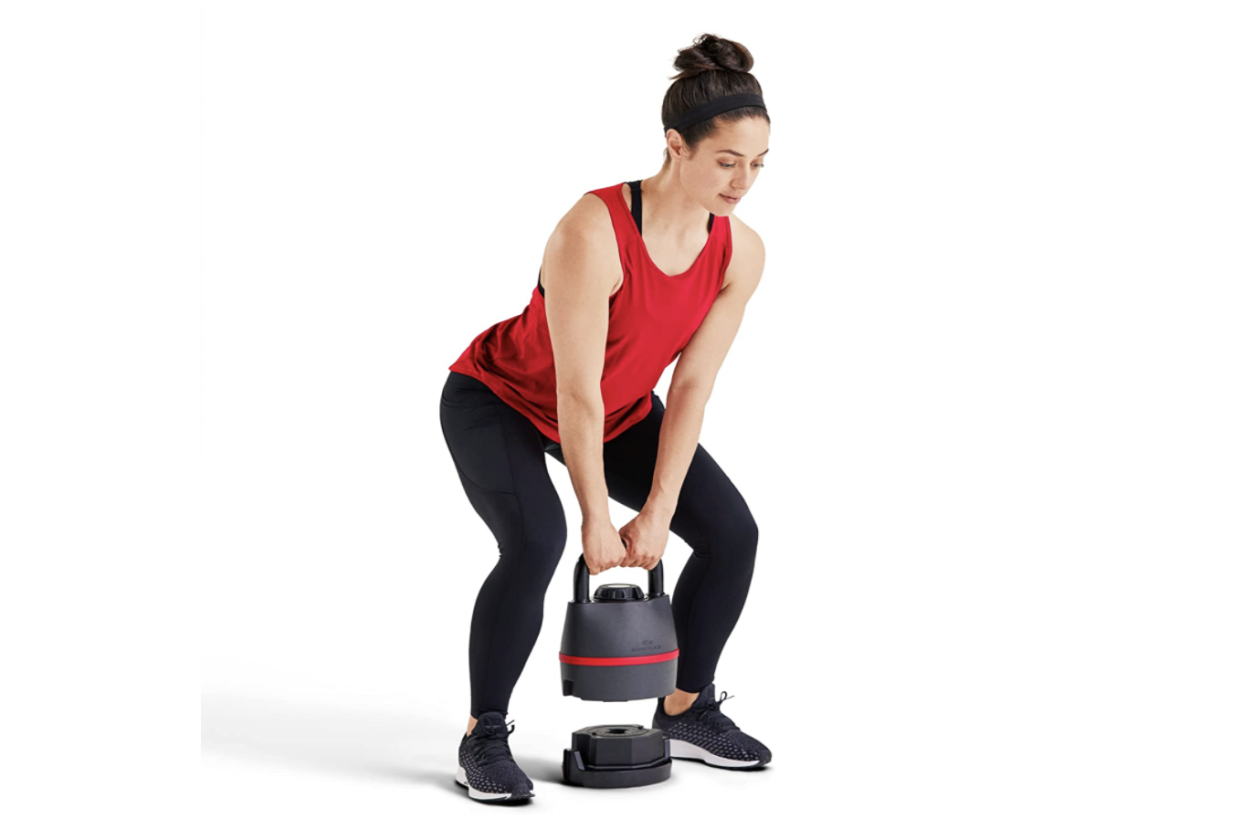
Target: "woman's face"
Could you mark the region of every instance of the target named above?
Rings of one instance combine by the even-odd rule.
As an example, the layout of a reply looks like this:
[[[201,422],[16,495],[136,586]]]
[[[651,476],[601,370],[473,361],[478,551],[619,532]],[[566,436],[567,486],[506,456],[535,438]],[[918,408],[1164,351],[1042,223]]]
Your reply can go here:
[[[767,150],[770,128],[766,119],[755,117],[732,123],[725,123],[713,134],[701,140],[692,157],[681,158],[680,177],[682,187],[713,214],[729,216],[753,185],[761,170]],[[738,197],[740,201],[730,201],[725,197]]]

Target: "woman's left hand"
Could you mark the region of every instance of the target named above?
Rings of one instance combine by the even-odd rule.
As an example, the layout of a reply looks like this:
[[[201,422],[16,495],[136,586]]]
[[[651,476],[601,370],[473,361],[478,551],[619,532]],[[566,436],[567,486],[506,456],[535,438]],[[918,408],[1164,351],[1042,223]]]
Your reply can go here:
[[[639,567],[649,570],[653,569],[663,557],[669,537],[669,520],[654,513],[644,510],[620,529],[618,533],[627,546],[627,556],[620,566]]]

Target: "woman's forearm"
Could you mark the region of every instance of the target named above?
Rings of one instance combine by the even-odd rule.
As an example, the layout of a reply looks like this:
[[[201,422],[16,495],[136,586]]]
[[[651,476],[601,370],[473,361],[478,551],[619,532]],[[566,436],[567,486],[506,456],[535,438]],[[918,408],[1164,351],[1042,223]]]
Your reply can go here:
[[[608,494],[603,464],[603,423],[605,415],[602,395],[583,396],[558,393],[557,410],[557,424],[561,442],[561,450],[581,509],[584,525],[597,521],[609,521]]]
[[[663,416],[652,488],[642,510],[657,514],[669,521],[673,516],[684,480],[698,445],[708,395],[704,390],[696,388],[684,388],[669,392],[667,405]]]

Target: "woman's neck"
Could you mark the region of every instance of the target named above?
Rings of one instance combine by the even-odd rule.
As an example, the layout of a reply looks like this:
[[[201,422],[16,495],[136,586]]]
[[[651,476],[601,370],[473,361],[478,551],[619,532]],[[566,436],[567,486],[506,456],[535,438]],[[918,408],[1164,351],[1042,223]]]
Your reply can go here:
[[[701,205],[684,192],[671,169],[662,169],[659,173],[641,181],[642,200],[644,220],[643,226],[644,236],[649,232],[656,233],[662,238],[666,237],[674,241],[695,240],[701,236],[701,231],[705,228],[709,214]]]

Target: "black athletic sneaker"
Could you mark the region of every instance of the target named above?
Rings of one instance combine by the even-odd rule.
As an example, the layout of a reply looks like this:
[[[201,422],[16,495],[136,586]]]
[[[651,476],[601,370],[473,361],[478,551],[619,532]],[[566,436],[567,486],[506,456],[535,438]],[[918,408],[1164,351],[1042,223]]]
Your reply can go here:
[[[756,739],[746,734],[728,717],[720,711],[720,705],[731,696],[724,692],[719,701],[715,700],[715,685],[710,684],[701,691],[691,707],[680,715],[669,715],[664,712],[664,697],[659,698],[652,726],[663,731],[670,740],[670,753],[673,758],[700,760],[712,766],[734,769],[751,769],[768,764],[772,757],[770,750]]]
[[[457,784],[468,788],[470,798],[491,803],[506,802],[528,799],[534,796],[532,782],[514,761],[508,745],[508,735],[514,730],[505,723],[505,715],[499,712],[485,712],[478,718],[472,733],[463,736],[459,749],[459,764],[456,776]]]

